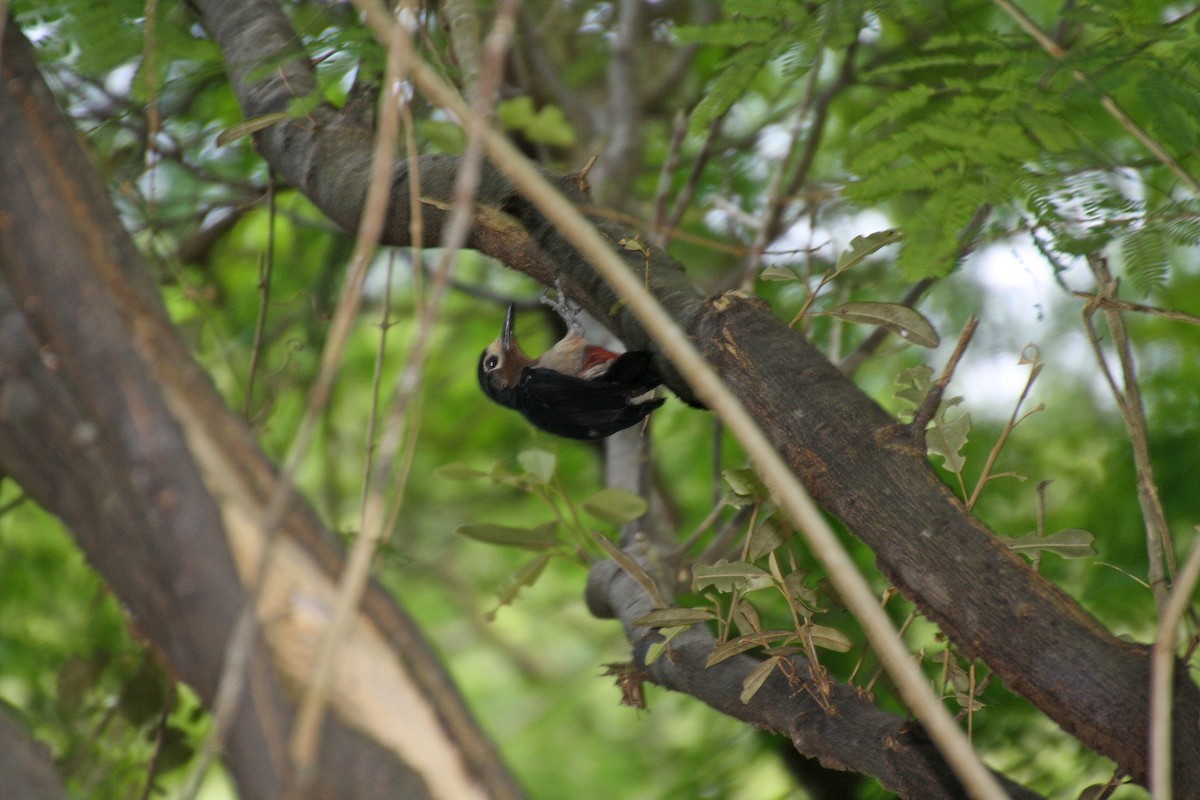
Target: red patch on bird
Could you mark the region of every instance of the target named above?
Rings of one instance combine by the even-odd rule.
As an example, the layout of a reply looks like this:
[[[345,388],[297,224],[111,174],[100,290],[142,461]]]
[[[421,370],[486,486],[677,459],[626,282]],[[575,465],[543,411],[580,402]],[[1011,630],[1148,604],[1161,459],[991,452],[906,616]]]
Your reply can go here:
[[[590,344],[585,346],[583,362],[580,371],[581,375],[582,374],[599,365],[603,364],[616,358],[619,355],[599,346]]]

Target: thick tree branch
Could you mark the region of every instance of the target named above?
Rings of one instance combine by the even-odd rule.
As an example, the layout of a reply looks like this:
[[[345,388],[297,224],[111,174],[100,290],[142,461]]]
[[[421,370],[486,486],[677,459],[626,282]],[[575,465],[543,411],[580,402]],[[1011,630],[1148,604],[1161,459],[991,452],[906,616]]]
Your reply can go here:
[[[244,425],[223,403],[166,318],[158,291],[119,222],[99,179],[37,72],[28,46],[13,27],[4,39],[0,131],[7,152],[0,166],[0,464],[41,504],[64,521],[90,560],[128,607],[139,631],[161,651],[173,670],[211,704],[242,590],[242,576],[254,572],[262,549],[259,520],[276,485],[275,474]],[[313,798],[402,796],[519,797],[519,793],[416,629],[387,596],[372,587],[345,662],[371,696],[347,697],[325,723]],[[243,698],[231,723],[227,759],[244,798],[275,797],[287,788],[290,770],[284,745],[293,712],[285,687],[303,681],[311,662],[312,627],[325,623],[341,551],[307,508],[294,502],[283,523],[286,557],[270,572],[260,611],[269,622],[253,645]],[[442,742],[450,742],[443,764],[428,763]],[[467,790],[445,789],[447,776]],[[404,739],[408,731],[419,731],[420,743]],[[414,694],[431,705],[412,704]]]
[[[56,770],[49,747],[34,739],[2,710],[0,710],[0,784],[8,796],[22,798],[26,800],[67,800],[70,796]]]
[[[640,678],[696,697],[716,709],[753,726],[788,736],[799,752],[818,758],[825,767],[854,771],[876,777],[885,787],[905,797],[929,800],[966,797],[954,773],[916,722],[882,711],[856,686],[829,681],[813,681],[810,662],[800,656],[790,658],[790,677],[777,668],[749,702],[742,702],[743,681],[761,662],[749,655],[734,656],[709,667],[705,666],[716,642],[706,627],[695,626],[672,640],[668,653],[647,666],[644,662],[648,648],[662,638],[656,631],[633,624],[656,607],[654,603],[629,575],[610,560],[596,565],[589,576],[587,595],[589,607],[597,617],[620,619],[634,648],[634,668]],[[997,775],[1009,797],[1034,799],[1040,796]]]

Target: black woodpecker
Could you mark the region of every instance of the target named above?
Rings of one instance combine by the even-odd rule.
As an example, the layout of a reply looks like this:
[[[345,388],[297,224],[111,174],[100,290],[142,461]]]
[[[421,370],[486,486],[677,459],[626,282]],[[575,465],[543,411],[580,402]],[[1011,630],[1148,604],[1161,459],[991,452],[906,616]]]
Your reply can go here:
[[[600,439],[636,424],[665,402],[654,390],[663,382],[652,366],[650,353],[643,351],[615,353],[586,341],[580,325],[559,286],[558,302],[542,299],[562,316],[568,327],[566,335],[539,358],[531,359],[520,347],[513,334],[514,306],[508,308],[500,337],[486,347],[479,361],[478,378],[483,391],[495,402],[520,412],[535,426],[552,434],[582,440]]]

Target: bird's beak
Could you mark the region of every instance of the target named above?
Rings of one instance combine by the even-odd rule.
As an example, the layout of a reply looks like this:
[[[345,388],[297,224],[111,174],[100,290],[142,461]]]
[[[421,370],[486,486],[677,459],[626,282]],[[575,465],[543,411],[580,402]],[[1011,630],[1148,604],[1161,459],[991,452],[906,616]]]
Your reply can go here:
[[[513,332],[515,313],[515,305],[510,305],[507,310],[500,339],[501,348],[505,351],[511,351],[515,343]]]

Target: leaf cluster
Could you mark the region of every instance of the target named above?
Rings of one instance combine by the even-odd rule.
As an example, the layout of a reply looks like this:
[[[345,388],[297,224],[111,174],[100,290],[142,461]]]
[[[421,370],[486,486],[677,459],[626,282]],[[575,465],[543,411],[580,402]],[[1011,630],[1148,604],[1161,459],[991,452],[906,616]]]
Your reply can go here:
[[[578,504],[572,500],[558,471],[556,455],[546,450],[532,448],[517,455],[521,471],[513,471],[500,460],[487,471],[459,462],[444,465],[436,472],[440,478],[459,481],[486,479],[494,485],[508,486],[527,493],[538,500],[552,512],[553,519],[522,527],[490,522],[474,522],[459,526],[455,531],[461,536],[484,543],[533,551],[537,556],[518,567],[499,597],[499,605],[491,614],[514,601],[521,590],[535,583],[553,556],[584,562],[588,561],[592,543],[593,529],[583,523],[583,514],[615,528],[633,521],[646,513],[648,503],[638,494],[618,488],[602,488]]]

